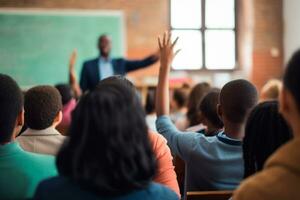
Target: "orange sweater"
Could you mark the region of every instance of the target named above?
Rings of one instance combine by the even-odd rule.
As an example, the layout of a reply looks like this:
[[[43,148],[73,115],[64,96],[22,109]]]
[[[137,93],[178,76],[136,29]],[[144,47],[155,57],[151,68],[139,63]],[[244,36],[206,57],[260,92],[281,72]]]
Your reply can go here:
[[[174,191],[180,197],[179,187],[178,184],[172,160],[173,159],[169,148],[167,145],[167,142],[165,138],[161,135],[157,133],[150,131],[149,136],[152,146],[152,148],[157,160],[158,166],[157,174],[153,181],[164,185],[168,187]]]

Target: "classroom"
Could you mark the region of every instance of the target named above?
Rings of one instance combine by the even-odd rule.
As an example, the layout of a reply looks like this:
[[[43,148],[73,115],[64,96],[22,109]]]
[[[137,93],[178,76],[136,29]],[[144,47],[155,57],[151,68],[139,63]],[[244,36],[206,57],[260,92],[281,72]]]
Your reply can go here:
[[[300,25],[300,0],[63,0],[0,0],[0,199],[38,199],[165,200],[300,200],[299,186],[300,182],[300,89]]]

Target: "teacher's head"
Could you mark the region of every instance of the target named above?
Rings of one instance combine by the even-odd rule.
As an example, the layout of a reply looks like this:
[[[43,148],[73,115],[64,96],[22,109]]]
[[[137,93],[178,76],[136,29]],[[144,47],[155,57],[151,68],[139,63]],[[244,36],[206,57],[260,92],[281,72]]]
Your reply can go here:
[[[111,50],[111,39],[108,35],[104,34],[102,36],[101,34],[98,40],[98,47],[100,55],[104,57],[108,57]]]

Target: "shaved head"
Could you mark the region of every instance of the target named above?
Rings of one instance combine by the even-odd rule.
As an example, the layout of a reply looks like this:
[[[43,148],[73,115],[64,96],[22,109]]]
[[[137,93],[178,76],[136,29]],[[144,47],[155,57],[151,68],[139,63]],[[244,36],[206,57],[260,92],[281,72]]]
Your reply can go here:
[[[232,123],[244,123],[248,115],[254,106],[257,104],[258,100],[258,93],[254,85],[248,81],[242,79],[238,79],[227,83],[222,89],[220,95],[220,99],[219,101],[224,115],[227,119],[229,121]]]

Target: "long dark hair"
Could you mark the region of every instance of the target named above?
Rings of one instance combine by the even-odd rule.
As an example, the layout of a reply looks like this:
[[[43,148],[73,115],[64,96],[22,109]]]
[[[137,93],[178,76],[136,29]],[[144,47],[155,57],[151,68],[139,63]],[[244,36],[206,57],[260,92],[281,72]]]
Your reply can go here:
[[[289,127],[281,115],[278,111],[278,101],[271,101],[258,104],[253,110],[250,115],[247,122],[245,131],[245,135],[243,143],[244,165],[244,176],[245,178],[249,176],[262,169],[265,162],[270,155],[279,147],[293,137]]]
[[[156,168],[156,162],[148,138],[147,126],[145,120],[145,114],[138,98],[134,91],[130,89],[127,85],[122,85],[118,78],[110,78],[110,81],[101,81],[94,90],[82,97],[72,115],[72,121],[69,132],[70,138],[62,148],[57,157],[57,165],[59,174],[67,177],[84,187],[100,195],[119,195],[127,193],[133,190],[139,189],[147,187],[155,174]]]

